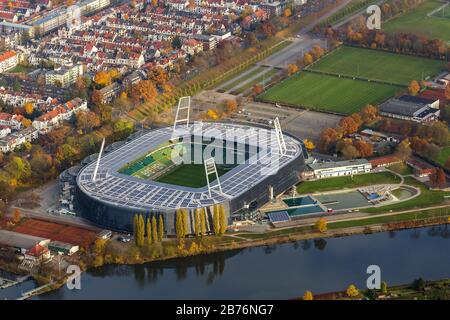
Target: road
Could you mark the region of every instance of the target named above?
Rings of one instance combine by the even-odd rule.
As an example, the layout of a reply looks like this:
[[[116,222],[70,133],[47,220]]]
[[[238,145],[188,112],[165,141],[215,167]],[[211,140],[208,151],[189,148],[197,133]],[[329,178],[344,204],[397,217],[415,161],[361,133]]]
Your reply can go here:
[[[295,63],[298,59],[303,57],[303,54],[315,46],[318,45],[322,47],[327,47],[327,44],[325,40],[311,37],[308,33],[310,31],[319,23],[325,20],[351,2],[351,0],[345,0],[344,2],[334,8],[328,13],[324,15],[312,23],[306,26],[292,39],[293,43],[289,45],[259,62],[254,66],[235,77],[219,85],[215,90],[222,90],[242,78],[243,79],[251,73],[256,71],[260,66],[264,66],[270,68],[262,71],[254,75],[249,79],[245,79],[239,84],[230,89],[226,90],[226,92],[230,92],[239,88],[253,80],[261,76],[273,68],[286,68],[288,64]]]

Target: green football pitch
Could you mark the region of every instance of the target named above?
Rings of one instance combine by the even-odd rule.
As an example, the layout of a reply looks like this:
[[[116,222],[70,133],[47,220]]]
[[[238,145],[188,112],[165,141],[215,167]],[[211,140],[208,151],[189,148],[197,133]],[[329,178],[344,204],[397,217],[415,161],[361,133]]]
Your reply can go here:
[[[383,81],[399,84],[406,85],[412,80],[421,80],[439,73],[445,68],[445,62],[436,60],[392,53],[360,48],[348,47],[341,47],[308,68],[309,70],[326,72]]]
[[[170,184],[184,186],[188,187],[197,188],[203,187],[207,185],[204,166],[203,164],[183,164],[178,166],[173,170],[157,179],[156,181],[165,183]],[[227,168],[217,165],[217,169],[219,177],[229,171],[232,168]],[[213,173],[210,177],[210,182],[214,181],[216,177]]]
[[[432,39],[440,39],[450,43],[450,5],[433,13],[436,10],[441,7],[444,3],[436,0],[429,0],[421,4],[416,9],[401,16],[393,19],[382,25],[383,30],[390,33],[397,33],[399,32],[412,33]]]
[[[388,85],[358,80],[347,79],[307,72],[301,72],[269,89],[261,95],[259,97],[267,101],[283,103],[322,110],[327,110],[345,114],[350,114],[358,111],[367,104],[378,104],[393,96],[400,88],[395,86]]]

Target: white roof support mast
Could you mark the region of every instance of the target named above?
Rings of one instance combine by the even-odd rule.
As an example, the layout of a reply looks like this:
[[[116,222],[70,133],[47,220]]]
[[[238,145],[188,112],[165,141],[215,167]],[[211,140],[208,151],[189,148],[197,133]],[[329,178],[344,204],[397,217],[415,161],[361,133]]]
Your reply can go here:
[[[103,138],[103,139],[100,150],[96,164],[93,175],[92,181],[95,182],[99,166],[105,143],[105,138]]]
[[[215,187],[218,187],[220,193],[223,193],[222,190],[217,169],[216,167],[214,158],[209,158],[204,160],[205,172],[207,183],[209,195],[210,197],[212,196],[211,191],[213,187],[211,185],[209,180],[209,176],[214,173],[216,176],[217,186]]]
[[[283,135],[278,117],[277,116],[274,120],[275,131],[278,144],[280,152],[280,154],[284,155],[286,153],[287,149]]]
[[[177,124],[184,123],[186,124],[186,128],[188,128],[189,124],[189,120],[191,103],[191,97],[189,96],[184,96],[186,97],[181,97],[178,102],[173,129],[175,132]],[[181,118],[180,111],[184,111],[182,110],[187,110],[187,112],[185,112],[185,118],[183,118],[179,119],[180,116]]]

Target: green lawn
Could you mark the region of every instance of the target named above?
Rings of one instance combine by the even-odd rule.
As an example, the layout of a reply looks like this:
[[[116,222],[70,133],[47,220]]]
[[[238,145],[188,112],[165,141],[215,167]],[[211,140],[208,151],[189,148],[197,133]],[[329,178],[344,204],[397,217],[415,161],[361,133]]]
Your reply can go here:
[[[156,181],[165,183],[195,188],[205,187],[207,184],[205,173],[204,166],[203,164],[184,164],[178,166],[173,170],[157,179]],[[220,166],[217,166],[218,175],[220,176],[224,174],[230,170],[226,169]],[[210,182],[215,181],[215,175],[210,175]]]
[[[385,206],[379,207],[374,208],[364,209],[365,212],[376,213],[400,210],[405,210],[417,208],[421,208],[428,207],[433,205],[437,205],[446,201],[445,196],[450,196],[450,192],[438,191],[432,191],[428,189],[425,185],[415,179],[411,177],[406,177],[404,184],[414,186],[420,188],[421,194],[413,199]]]
[[[444,208],[438,209],[427,210],[415,212],[405,213],[381,217],[376,217],[358,220],[337,222],[330,222],[328,225],[328,229],[337,229],[376,224],[388,223],[400,221],[407,221],[424,219],[432,217],[433,219],[434,217],[449,216],[450,212],[448,208]]]
[[[422,4],[417,9],[397,18],[393,19],[382,25],[382,29],[387,32],[408,32],[434,39],[439,39],[450,42],[450,18],[442,17],[442,11],[436,13],[432,16],[428,18],[427,14],[441,6],[444,3],[434,0],[430,0]],[[448,5],[444,14],[449,17],[450,10],[450,6]]]
[[[26,66],[18,64],[13,68],[7,71],[9,73],[28,73],[34,70],[35,68],[30,66]]]
[[[447,160],[450,156],[450,147],[444,147],[446,148],[442,148],[439,154],[434,160],[440,164],[440,165],[444,166]]]
[[[413,174],[413,170],[407,165],[403,163],[398,163],[400,164],[395,164],[388,167],[388,169],[399,174],[404,176]]]
[[[399,84],[407,85],[412,80],[420,80],[424,77],[432,76],[437,74],[445,68],[445,62],[431,59],[410,56],[361,48],[347,47],[341,47],[308,68],[307,69],[325,72],[330,72],[343,75],[358,76],[369,79],[386,81]]]
[[[378,104],[393,96],[400,89],[394,86],[372,83],[364,81],[347,79],[307,72],[301,72],[274,86],[260,95],[259,97],[267,101],[284,103],[321,110],[327,110],[345,114],[351,114],[358,111],[367,104]]]
[[[355,175],[353,177],[349,176],[338,177],[306,182],[302,182],[297,185],[297,192],[301,194],[330,191],[346,188],[354,188],[366,186],[370,185],[383,184],[394,184],[400,182],[400,178],[392,173],[386,172],[381,172],[379,173]]]

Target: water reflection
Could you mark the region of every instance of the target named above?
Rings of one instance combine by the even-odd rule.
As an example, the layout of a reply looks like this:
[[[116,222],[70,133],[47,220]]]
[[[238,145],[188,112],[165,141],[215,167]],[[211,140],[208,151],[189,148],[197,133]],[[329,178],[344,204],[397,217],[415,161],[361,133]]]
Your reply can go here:
[[[316,293],[339,290],[353,283],[360,287],[364,285],[367,277],[366,270],[368,265],[376,264],[381,267],[383,280],[392,285],[409,282],[419,277],[432,280],[450,276],[450,254],[448,250],[449,226],[436,226],[436,227],[336,238],[306,240],[277,245],[273,245],[165,261],[133,266],[112,265],[93,269],[82,276],[82,288],[81,292],[69,291],[65,287],[56,292],[43,295],[39,299],[187,299],[242,299],[285,299],[301,294],[306,290],[311,290]]]

